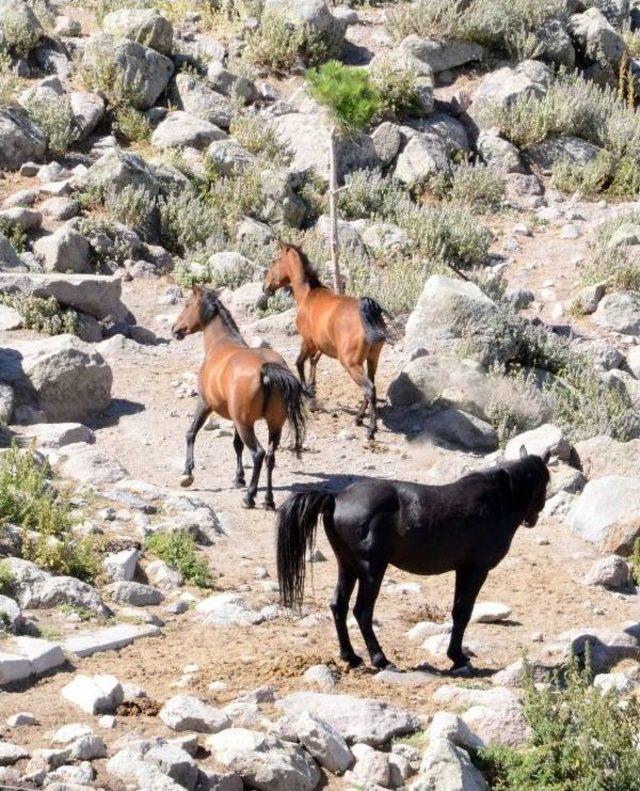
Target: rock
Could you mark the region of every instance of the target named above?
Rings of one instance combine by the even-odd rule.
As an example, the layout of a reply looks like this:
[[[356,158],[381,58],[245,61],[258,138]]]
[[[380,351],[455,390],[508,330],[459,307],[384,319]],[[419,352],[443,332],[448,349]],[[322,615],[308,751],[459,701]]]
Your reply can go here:
[[[7,424],[11,423],[12,421],[15,400],[13,388],[5,383],[0,382],[0,423]]]
[[[64,225],[52,233],[37,240],[34,245],[34,253],[42,261],[45,271],[52,272],[67,272],[81,274],[89,274],[93,268],[91,261],[90,248],[86,239],[74,228],[68,225]]]
[[[544,95],[552,79],[552,72],[548,67],[538,61],[532,60],[525,60],[514,67],[506,66],[490,73],[484,78],[475,92],[469,113],[476,122],[480,122],[480,126],[490,127],[494,118],[491,108],[495,106],[508,107],[519,97],[539,97]],[[483,112],[488,123],[484,123]]]
[[[566,462],[570,461],[571,454],[571,444],[565,437],[561,429],[553,424],[547,424],[515,436],[507,444],[505,450],[505,460],[516,460],[520,458],[520,449],[524,446],[529,454],[538,456],[542,458],[548,453],[552,456]]]
[[[580,289],[575,299],[576,306],[582,314],[590,315],[594,313],[605,294],[605,286],[601,283],[586,286]]]
[[[119,649],[132,643],[139,638],[158,635],[160,631],[158,627],[153,625],[140,626],[126,623],[121,623],[114,626],[93,630],[82,631],[68,638],[64,644],[64,650],[69,654],[74,654],[79,657],[84,657],[100,652]]]
[[[518,150],[512,143],[500,137],[499,130],[492,128],[481,130],[478,136],[476,144],[477,149],[484,162],[489,165],[504,173],[522,173],[524,169]]]
[[[576,167],[583,167],[593,162],[603,153],[602,149],[588,142],[574,136],[561,136],[557,137],[551,137],[526,149],[526,156],[528,161],[546,175],[550,175],[556,165],[562,162],[569,163]]]
[[[0,306],[0,331],[10,331],[20,329],[23,323],[22,317],[18,311],[4,304]]]
[[[296,718],[294,727],[299,741],[323,768],[332,773],[343,773],[353,764],[353,756],[346,742],[339,732],[331,725],[318,717],[306,712]]]
[[[419,434],[414,438],[423,441],[431,441],[437,445],[470,451],[489,452],[497,449],[499,444],[497,433],[490,424],[470,414],[457,409],[444,409],[423,421]]]
[[[356,778],[356,782],[364,782],[367,787],[389,787],[390,783],[390,754],[377,751],[367,745],[354,745],[354,754],[356,757],[356,763],[352,774]]]
[[[322,690],[326,692],[330,691],[335,687],[336,682],[332,673],[328,666],[323,664],[311,665],[302,676],[307,681],[318,686]]]
[[[32,122],[24,112],[14,106],[5,106],[0,109],[0,169],[17,170],[25,163],[34,160],[39,160],[44,156],[46,149],[46,139],[43,132],[36,124]]]
[[[532,732],[519,703],[514,705],[495,708],[484,706],[473,706],[463,714],[462,719],[479,738],[488,746],[507,746],[516,748],[525,745],[530,739]]]
[[[27,55],[45,33],[37,16],[25,0],[0,0],[0,44],[5,50],[14,51],[19,55]]]
[[[22,621],[20,608],[15,600],[7,596],[0,594],[0,631],[5,631],[16,632]]]
[[[361,236],[362,240],[368,248],[376,254],[400,253],[408,246],[409,242],[408,236],[404,230],[393,224],[382,222],[377,222],[367,227],[363,232]]]
[[[262,170],[260,174],[261,186],[261,202],[258,216],[262,221],[274,224],[283,223],[288,226],[297,228],[302,226],[306,211],[305,204],[295,192],[292,185],[295,181],[287,170]]]
[[[24,657],[30,661],[32,674],[37,675],[43,674],[64,664],[66,660],[59,644],[43,639],[26,636],[20,636],[18,637],[13,637],[9,643],[9,648],[11,652]]]
[[[86,482],[96,486],[107,484],[116,483],[128,477],[128,472],[117,460],[99,450],[94,447],[83,444],[64,446],[61,455],[64,459],[61,465],[61,471],[64,476],[82,482]]]
[[[621,35],[613,28],[604,15],[598,8],[592,7],[582,13],[571,16],[567,25],[567,30],[580,53],[589,59],[604,65],[617,63],[625,52],[625,44]]]
[[[209,87],[204,81],[187,73],[178,73],[170,88],[171,99],[178,109],[185,111],[196,118],[201,119],[228,131],[233,115],[233,107],[231,101],[225,96]]]
[[[0,211],[0,221],[3,220],[7,221],[18,228],[26,232],[40,227],[42,223],[42,216],[40,212],[26,207],[11,207]]]
[[[375,152],[383,166],[388,166],[395,160],[399,153],[403,142],[403,138],[398,125],[388,121],[384,121],[373,132],[371,136]]]
[[[484,54],[484,48],[474,42],[456,41],[445,41],[422,38],[412,34],[401,42],[400,47],[410,49],[417,59],[430,66],[434,74],[438,74],[444,71],[448,71],[468,63],[481,60]]]
[[[214,141],[210,144],[207,150],[207,157],[213,164],[217,172],[225,176],[234,175],[243,172],[256,164],[256,157],[245,149],[236,141],[232,138],[228,138]]]
[[[601,690],[603,694],[613,691],[624,693],[630,691],[632,687],[631,679],[622,672],[597,674],[592,682],[594,687]]]
[[[0,277],[2,277],[7,270],[24,270],[25,267],[9,240],[4,235],[0,233]]]
[[[271,13],[282,17],[295,29],[301,29],[306,28],[316,34],[330,34],[337,37],[343,28],[337,23],[324,0],[265,0],[262,11],[267,14]]]
[[[198,779],[198,767],[193,758],[183,749],[176,745],[166,744],[158,744],[144,754],[144,761],[157,765],[163,773],[169,776],[181,786],[191,791],[195,789]]]
[[[195,731],[201,733],[216,733],[231,726],[231,720],[226,713],[205,703],[195,696],[186,694],[180,694],[167,701],[159,713],[159,718],[173,731]]]
[[[175,111],[169,113],[165,119],[160,123],[151,136],[151,145],[163,149],[177,147],[187,147],[199,149],[205,149],[212,141],[225,138],[225,133],[215,125],[184,111]]]
[[[622,558],[616,555],[610,555],[594,563],[583,579],[584,584],[590,586],[599,586],[614,590],[621,589],[626,591],[632,583],[632,576],[630,567]]]
[[[167,56],[171,55],[173,44],[173,28],[170,22],[155,9],[137,8],[126,8],[107,14],[103,20],[102,27],[105,33],[132,40]]]
[[[235,625],[248,626],[262,622],[264,618],[261,612],[252,610],[247,603],[245,597],[241,594],[233,592],[214,595],[203,600],[196,605],[196,612],[203,616],[202,622],[206,625],[219,626]]]
[[[615,476],[606,476],[588,482],[569,513],[568,523],[572,530],[584,539],[596,544],[601,551],[620,553],[630,552],[635,538],[640,535],[640,513],[637,495],[640,479],[631,477]]]
[[[28,712],[20,712],[7,718],[7,725],[11,728],[30,726],[37,725],[38,723],[37,718],[32,714]]]
[[[428,730],[428,737],[430,742],[439,739],[446,739],[457,746],[467,750],[476,750],[484,746],[484,742],[478,737],[460,717],[450,712],[440,711],[435,713]]]
[[[106,772],[139,791],[184,791],[184,787],[177,783],[164,772],[169,766],[145,761],[140,750],[130,748],[121,750],[111,757],[106,766]]]
[[[208,66],[207,73],[207,81],[215,91],[230,98],[240,97],[246,105],[258,99],[258,92],[254,83],[246,77],[234,74],[227,70],[220,61],[213,60]]]
[[[32,670],[30,661],[25,657],[5,651],[0,651],[0,686],[23,680],[32,675]],[[0,757],[0,766],[2,765]]]
[[[417,719],[408,712],[394,707],[384,701],[370,698],[359,698],[349,695],[335,695],[313,692],[296,692],[288,695],[276,702],[276,707],[288,714],[295,715],[306,712],[321,718],[331,725],[350,743],[359,742],[375,746],[382,745],[395,736],[414,732],[419,726]]]
[[[138,564],[139,552],[135,549],[130,549],[106,555],[103,559],[103,566],[110,581],[130,581],[134,578]]]
[[[425,134],[411,138],[398,158],[394,172],[394,177],[411,189],[425,185],[431,176],[449,170],[450,162],[446,145],[438,135]]]
[[[620,247],[635,246],[640,245],[640,224],[635,222],[624,222],[618,226],[612,234],[607,244],[610,249],[616,249]]]
[[[150,563],[146,566],[145,571],[147,578],[151,584],[164,590],[174,590],[180,587],[184,584],[184,577],[179,571],[171,567],[162,560],[157,560]]]
[[[165,89],[173,72],[173,64],[170,59],[150,48],[133,41],[106,33],[97,33],[88,39],[85,46],[82,61],[84,68],[90,71],[94,69],[113,69],[117,75],[121,75],[125,83],[133,88],[132,103],[137,109],[144,110],[151,107]]]
[[[66,746],[86,736],[92,736],[93,734],[91,727],[82,723],[72,723],[62,726],[57,729],[52,738],[51,743],[57,746]]]
[[[81,422],[102,412],[111,402],[112,372],[102,356],[89,345],[68,334],[41,339],[16,342],[11,349],[5,348],[0,349],[0,380],[10,383],[15,392],[17,406],[25,405],[43,412],[47,420],[55,422]]]
[[[575,66],[576,54],[571,39],[564,28],[564,20],[552,19],[542,25],[535,33],[539,43],[540,53],[539,57],[546,62],[555,65],[562,66],[571,71]]]
[[[64,576],[54,576],[42,570],[34,563],[19,558],[9,557],[3,561],[6,566],[11,577],[10,587],[13,594],[23,609],[35,609],[52,607],[64,604],[76,606],[98,614],[104,613],[106,609],[96,589],[90,585],[72,577]]]
[[[5,293],[16,294],[45,298],[54,297],[61,306],[72,308],[100,320],[110,317],[116,321],[127,321],[132,316],[121,301],[122,281],[117,277],[93,275],[27,274],[0,272],[0,290]]]
[[[446,739],[434,739],[429,744],[424,754],[418,776],[409,787],[410,791],[489,791],[489,787],[482,775],[473,765],[467,753]]]
[[[434,85],[433,71],[429,63],[422,55],[429,55],[425,51],[425,40],[415,35],[409,35],[395,49],[378,54],[370,62],[369,69],[375,81],[379,74],[384,79],[385,73],[389,72],[401,74],[411,73],[413,77],[413,89],[416,100],[414,110],[415,115],[424,116],[428,115],[433,111],[434,105],[433,89]]]
[[[568,658],[572,654],[580,658],[584,657],[588,645],[591,656],[591,669],[596,674],[609,672],[619,661],[630,658],[638,660],[640,656],[640,648],[638,644],[638,624],[633,624],[623,630],[595,628],[578,628],[570,630],[560,635],[555,642],[546,646],[545,651],[555,664],[564,664]]]
[[[477,602],[474,606],[471,617],[471,623],[494,623],[506,620],[511,615],[512,609],[506,605],[496,602]]]
[[[102,97],[97,93],[85,91],[72,91],[69,95],[70,106],[75,122],[75,139],[79,142],[85,140],[97,127],[103,118],[105,113],[105,103]]]
[[[153,606],[160,604],[164,599],[163,593],[158,589],[148,585],[131,581],[120,581],[107,586],[105,589],[112,599],[118,603],[130,605],[138,607]]]
[[[38,448],[45,448],[58,449],[70,444],[79,443],[91,444],[95,442],[95,435],[93,431],[83,424],[75,423],[59,423],[57,424],[37,424],[37,426],[26,426],[20,429],[19,435],[21,442],[26,443],[32,440],[37,442]]]
[[[107,748],[102,738],[91,733],[92,734],[84,734],[70,744],[71,753],[71,757],[79,761],[90,761],[106,757],[107,753]]]
[[[640,335],[640,296],[636,292],[608,293],[600,302],[594,316],[594,320],[599,325],[627,335]]]
[[[116,678],[110,675],[98,675],[90,677],[79,673],[66,685],[61,690],[62,697],[88,714],[113,713],[123,700],[123,694],[122,687]]]
[[[4,767],[12,765],[25,758],[29,758],[29,754],[28,750],[12,743],[4,741],[0,741],[0,766]]]

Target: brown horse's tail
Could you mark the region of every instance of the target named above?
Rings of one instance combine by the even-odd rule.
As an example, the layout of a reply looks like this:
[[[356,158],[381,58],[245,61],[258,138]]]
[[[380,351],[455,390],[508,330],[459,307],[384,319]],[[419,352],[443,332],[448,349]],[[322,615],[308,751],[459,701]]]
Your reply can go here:
[[[359,301],[360,305],[360,316],[367,341],[371,344],[388,341],[391,336],[383,315],[389,315],[385,309],[376,301],[369,297],[361,297]]]
[[[300,610],[303,601],[306,567],[306,554],[313,548],[319,518],[322,513],[324,520],[331,519],[335,505],[335,495],[315,490],[308,490],[293,494],[283,503],[278,512],[277,533],[277,569],[281,600],[284,606]]]
[[[306,413],[304,400],[309,394],[294,374],[284,365],[276,363],[263,363],[261,370],[261,378],[263,390],[265,394],[265,405],[267,404],[272,392],[279,392],[284,402],[287,418],[294,435],[294,449],[299,456],[303,444],[306,426]]]

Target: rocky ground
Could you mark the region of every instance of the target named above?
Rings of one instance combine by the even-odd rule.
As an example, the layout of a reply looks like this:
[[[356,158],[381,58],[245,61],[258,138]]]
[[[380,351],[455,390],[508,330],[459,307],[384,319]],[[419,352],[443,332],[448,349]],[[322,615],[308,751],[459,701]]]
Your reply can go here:
[[[472,758],[484,746],[524,747],[532,734],[523,706],[522,658],[525,652],[538,681],[589,647],[596,688],[633,700],[640,689],[638,574],[640,423],[640,302],[634,255],[640,242],[640,206],[632,195],[559,189],[558,162],[581,172],[612,153],[584,137],[556,135],[520,150],[481,113],[553,91],[553,66],[577,66],[590,81],[613,83],[638,10],[623,3],[574,3],[532,59],[491,58],[476,41],[392,39],[387,7],[329,8],[321,1],[280,4],[290,29],[342,39],[341,60],[377,69],[389,57],[396,72],[412,74],[413,114],[401,119],[387,113],[367,134],[343,144],[342,173],[366,168],[361,203],[339,227],[348,288],[362,288],[394,308],[396,342],[384,349],[378,374],[382,427],[373,443],[353,424],[359,393],[337,362],[323,358],[318,369],[319,409],[311,414],[301,459],[282,446],[274,475],[276,504],[306,485],[338,490],[366,476],[439,484],[527,451],[551,456],[547,505],[535,529],[519,529],[507,558],[489,575],[464,639],[473,662],[462,677],[451,675],[446,655],[454,577],[417,578],[390,568],[374,614],[381,644],[401,672],[350,669],[340,662],[328,604],[335,584],[336,564],[324,535],[319,535],[301,615],[280,607],[275,560],[275,514],[245,509],[233,484],[232,424],[214,417],[197,438],[195,484],[181,489],[185,434],[195,405],[202,336],[173,341],[170,330],[193,281],[216,285],[250,345],[268,342],[293,366],[299,346],[291,303],[263,305],[260,279],[279,235],[302,242],[326,275],[326,117],[302,89],[303,61],[274,70],[250,58],[253,37],[269,23],[247,2],[212,12],[209,6],[136,11],[119,4],[0,3],[0,138],[0,409],[3,427],[0,506],[0,785],[61,791],[149,789],[308,791],[317,788],[488,789]],[[439,195],[432,178],[453,173],[461,155],[500,192],[490,212],[476,213],[488,190],[460,206]],[[45,469],[37,500],[63,509],[70,522],[49,531],[52,514],[41,507],[36,519],[10,506],[16,491],[28,497],[39,467]],[[160,535],[192,541],[196,560],[165,562],[153,541]],[[239,118],[268,128],[293,151],[286,162],[272,139],[243,137]],[[365,205],[380,178],[403,212]],[[442,239],[416,230],[416,215],[436,218]],[[17,445],[33,467],[11,479]],[[195,585],[194,562],[210,569],[206,585]],[[349,618],[354,646],[364,652],[356,622]],[[51,120],[52,106],[68,104],[69,115]],[[124,74],[135,90],[119,89]]]

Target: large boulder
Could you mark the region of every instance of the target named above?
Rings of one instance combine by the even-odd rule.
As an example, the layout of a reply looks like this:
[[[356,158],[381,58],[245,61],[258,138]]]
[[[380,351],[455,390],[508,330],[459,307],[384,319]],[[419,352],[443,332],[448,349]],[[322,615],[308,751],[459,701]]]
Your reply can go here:
[[[494,451],[498,448],[499,442],[498,436],[495,430],[491,425],[479,418],[457,409],[450,408],[439,411],[425,420],[420,429],[417,439],[421,441],[428,441],[438,445],[455,449],[481,453]]]
[[[297,29],[306,29],[315,34],[324,34],[337,35],[341,32],[343,27],[331,13],[325,0],[265,0],[263,8],[265,14],[272,14],[282,17],[292,26]]]
[[[79,274],[89,274],[92,270],[91,253],[89,244],[83,235],[78,232],[72,225],[64,225],[52,233],[37,240],[33,248],[36,257],[40,259],[46,272],[59,272]]]
[[[428,115],[433,111],[434,101],[433,91],[434,85],[433,70],[427,58],[428,54],[425,50],[425,40],[415,35],[411,35],[406,38],[393,50],[381,53],[372,59],[370,66],[371,73],[374,78],[378,76],[384,77],[386,72],[404,74],[408,72],[414,76],[413,87],[417,101],[416,114]]]
[[[470,154],[471,148],[466,128],[461,122],[449,114],[437,111],[426,118],[408,119],[405,126],[400,127],[400,131],[408,139],[424,134],[440,138],[444,143],[449,154]]]
[[[591,7],[582,13],[573,15],[568,22],[567,29],[579,52],[585,57],[602,65],[616,64],[624,54],[626,50],[624,41],[619,32],[614,29],[605,16],[597,7]]]
[[[619,476],[612,475],[589,481],[575,503],[568,516],[568,522],[573,531],[586,540],[595,544],[603,551],[615,553],[627,553],[631,551],[635,538],[640,535],[640,503],[638,496],[640,478]]]
[[[604,153],[603,149],[579,138],[571,136],[561,136],[549,138],[526,149],[526,156],[528,161],[546,174],[550,174],[558,163],[567,162],[577,167],[583,167],[591,163],[600,155]]]
[[[7,237],[0,233],[0,272],[13,271],[22,271],[26,268],[12,245]]]
[[[103,30],[107,33],[134,41],[167,56],[171,55],[173,43],[173,28],[171,22],[164,17],[155,9],[137,8],[125,8],[108,14],[103,21]]]
[[[409,140],[407,144],[398,157],[393,176],[411,189],[417,188],[425,185],[432,176],[446,172],[450,166],[449,152],[446,143],[437,135],[425,133],[416,136]]]
[[[13,387],[16,397],[16,406],[27,406],[42,412],[47,420],[53,422],[81,422],[102,412],[111,402],[112,372],[102,356],[89,345],[70,335],[60,335],[43,339],[15,342],[11,348],[0,348],[0,380],[7,382]]]
[[[203,80],[183,72],[176,76],[170,87],[170,98],[177,108],[185,111],[194,116],[224,129],[229,129],[233,113],[233,107],[231,101],[225,96],[208,86]]]
[[[75,120],[75,140],[81,141],[87,138],[96,128],[104,116],[105,110],[105,103],[102,97],[97,93],[85,91],[74,91],[69,94],[70,108]]]
[[[110,317],[116,321],[132,322],[133,318],[125,305],[121,302],[122,288],[122,279],[110,276],[84,275],[32,274],[0,272],[0,292],[45,298],[54,297],[61,307],[69,307],[100,320]]]
[[[151,107],[166,88],[174,69],[173,63],[170,59],[150,48],[131,40],[106,33],[98,33],[91,37],[85,46],[82,63],[85,69],[98,71],[106,69],[113,69],[115,79],[119,79],[131,90],[131,101],[137,109],[143,110]]]
[[[480,126],[491,126],[494,119],[492,108],[496,106],[503,107],[509,107],[518,97],[539,97],[545,94],[552,80],[552,73],[550,69],[539,61],[531,60],[526,60],[513,67],[506,66],[488,74],[479,85],[475,92],[469,113]]]
[[[155,147],[163,149],[185,147],[199,149],[205,149],[211,142],[225,138],[226,134],[217,125],[184,111],[175,111],[168,114],[166,118],[160,123],[151,136],[151,144]]]
[[[560,428],[552,424],[547,424],[517,435],[508,442],[505,449],[505,459],[510,460],[516,460],[520,458],[520,451],[523,446],[529,454],[543,458],[547,453],[551,456],[566,462],[570,461],[571,451],[571,445]]]
[[[640,467],[640,439],[636,439],[625,442],[619,442],[606,435],[601,435],[575,443],[575,448],[582,468],[589,479],[612,475],[625,476],[636,476]]]
[[[475,42],[437,40],[425,38],[412,34],[403,40],[398,47],[401,51],[409,53],[421,63],[427,64],[435,74],[461,66],[467,63],[481,60],[484,54],[484,48]]]
[[[17,170],[26,162],[41,159],[45,154],[47,145],[44,133],[22,110],[12,106],[0,107],[0,169]]]
[[[431,739],[423,757],[418,776],[409,786],[410,791],[489,791],[489,787],[479,770],[475,768],[467,752],[454,744],[446,738],[436,738]]]
[[[599,303],[596,311],[593,315],[595,322],[599,325],[627,335],[640,335],[640,295],[636,292],[624,292],[620,293],[614,292],[605,296]]]
[[[3,561],[10,575],[9,589],[22,608],[37,609],[65,605],[80,607],[98,615],[108,612],[97,590],[90,585],[75,578],[67,576],[55,576],[39,568],[35,563],[15,557],[9,557]]]

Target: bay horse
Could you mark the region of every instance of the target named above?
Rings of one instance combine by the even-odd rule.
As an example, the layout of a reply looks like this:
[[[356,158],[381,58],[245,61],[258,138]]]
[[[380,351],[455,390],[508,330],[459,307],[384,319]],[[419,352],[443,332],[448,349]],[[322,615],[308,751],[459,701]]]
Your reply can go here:
[[[253,509],[263,460],[266,466],[266,494],[264,504],[267,509],[274,509],[272,473],[283,427],[288,420],[294,434],[294,450],[299,454],[303,443],[305,426],[304,388],[279,354],[271,348],[252,348],[247,345],[230,313],[213,291],[195,285],[184,309],[173,325],[172,336],[178,340],[198,331],[203,331],[205,355],[199,374],[199,397],[193,421],[186,435],[187,450],[185,467],[181,485],[187,487],[193,483],[194,447],[196,435],[212,411],[224,418],[232,420],[235,426],[233,445],[238,460],[233,484],[239,489],[245,485],[242,457],[244,446],[250,451],[253,462],[253,473],[242,505]],[[266,454],[255,434],[254,423],[263,418],[268,426],[268,446]]]
[[[264,294],[271,295],[277,290],[290,285],[298,308],[296,324],[302,339],[300,351],[296,363],[301,382],[306,386],[304,365],[310,359],[310,372],[309,389],[315,399],[317,364],[322,354],[338,360],[363,392],[363,400],[356,418],[356,425],[362,425],[369,403],[372,408],[368,436],[372,440],[377,430],[377,398],[375,380],[379,357],[383,346],[389,335],[383,316],[386,311],[371,297],[356,298],[337,294],[322,284],[315,270],[301,248],[280,242],[280,254],[265,274],[263,288]]]
[[[346,620],[350,600],[355,584],[359,583],[354,612],[373,666],[380,669],[393,668],[384,653],[372,628],[374,606],[388,565],[419,575],[434,575],[455,570],[455,590],[452,614],[453,624],[447,655],[457,671],[469,662],[462,649],[463,636],[480,590],[489,573],[506,556],[518,525],[534,526],[544,505],[549,475],[546,458],[530,455],[522,447],[520,459],[485,471],[474,472],[448,485],[430,486],[404,482],[370,479],[357,482],[336,494],[311,489],[291,495],[279,509],[277,533],[277,566],[282,602],[285,606],[300,609],[303,600],[306,566],[305,551],[313,547],[318,519],[323,515],[324,529],[338,562],[338,580],[331,606],[342,659],[354,667],[362,663],[350,643]]]

